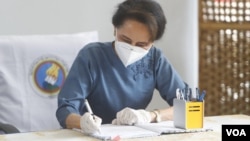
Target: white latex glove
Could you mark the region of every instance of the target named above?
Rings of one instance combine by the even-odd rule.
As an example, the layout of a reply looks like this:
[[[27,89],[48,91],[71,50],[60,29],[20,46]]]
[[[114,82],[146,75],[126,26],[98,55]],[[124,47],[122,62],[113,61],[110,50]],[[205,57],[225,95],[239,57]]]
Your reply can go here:
[[[142,110],[135,110],[131,108],[125,107],[127,108],[125,108],[117,113],[116,117],[117,118],[112,121],[112,124],[123,125],[132,125],[140,123],[149,123],[151,121],[151,117],[150,112],[140,109]]]
[[[100,133],[100,128],[102,121],[103,120],[99,117],[88,112],[86,112],[80,119],[80,125],[81,129],[84,133],[89,134]]]

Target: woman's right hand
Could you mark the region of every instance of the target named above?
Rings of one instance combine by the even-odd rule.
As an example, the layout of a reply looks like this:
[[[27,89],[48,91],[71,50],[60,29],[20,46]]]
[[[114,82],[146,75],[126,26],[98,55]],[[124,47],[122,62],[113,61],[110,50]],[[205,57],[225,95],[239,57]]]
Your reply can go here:
[[[103,120],[99,117],[88,112],[86,112],[82,117],[81,115],[80,121],[80,125],[81,129],[84,133],[89,134],[100,133],[100,128],[102,121]]]

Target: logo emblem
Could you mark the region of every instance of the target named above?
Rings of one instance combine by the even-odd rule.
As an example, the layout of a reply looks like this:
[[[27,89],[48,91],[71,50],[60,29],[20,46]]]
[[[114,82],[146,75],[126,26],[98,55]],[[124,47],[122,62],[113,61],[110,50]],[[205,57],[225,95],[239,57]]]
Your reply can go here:
[[[55,56],[43,56],[34,61],[34,62],[31,67],[30,74],[30,81],[32,86],[36,93],[43,96],[56,96],[60,90],[65,80],[66,76],[68,72],[68,68],[64,62],[62,60]]]

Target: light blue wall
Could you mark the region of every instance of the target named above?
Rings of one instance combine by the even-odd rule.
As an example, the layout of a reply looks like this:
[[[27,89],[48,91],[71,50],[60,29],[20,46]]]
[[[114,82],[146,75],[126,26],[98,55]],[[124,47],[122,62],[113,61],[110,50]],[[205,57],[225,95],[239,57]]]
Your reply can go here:
[[[97,30],[99,33],[99,37],[100,41],[109,41],[114,39],[113,32],[113,28],[111,22],[111,18],[114,11],[114,7],[123,0],[0,0],[0,35],[10,35],[39,34],[73,33],[87,31]],[[163,50],[166,55],[183,78],[193,88],[198,86],[198,23],[197,12],[198,0],[157,0],[162,6],[166,14],[168,22],[165,34],[161,40],[155,43],[155,45]],[[149,107],[149,109],[161,108],[166,106],[160,98],[157,91],[152,102]]]

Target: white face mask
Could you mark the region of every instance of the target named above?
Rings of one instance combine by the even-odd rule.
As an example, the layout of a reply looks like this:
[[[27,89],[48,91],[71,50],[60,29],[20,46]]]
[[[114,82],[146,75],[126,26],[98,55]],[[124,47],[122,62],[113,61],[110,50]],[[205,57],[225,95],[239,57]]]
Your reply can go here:
[[[131,64],[139,60],[145,56],[148,52],[148,50],[143,49],[143,48],[135,46],[133,46],[127,43],[118,41],[116,39],[115,44],[115,49],[118,55],[125,67],[126,67]]]

